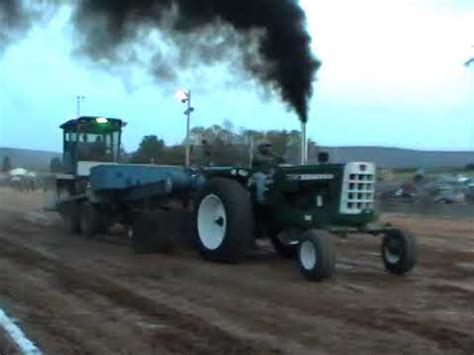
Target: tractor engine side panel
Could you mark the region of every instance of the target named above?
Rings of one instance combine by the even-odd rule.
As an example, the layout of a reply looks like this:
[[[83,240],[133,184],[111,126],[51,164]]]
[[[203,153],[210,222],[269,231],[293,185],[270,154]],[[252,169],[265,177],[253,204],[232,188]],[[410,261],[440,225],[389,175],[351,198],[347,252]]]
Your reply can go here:
[[[268,200],[268,204],[273,207],[270,213],[281,228],[296,227],[305,229],[312,227],[320,227],[329,224],[339,212],[339,200],[343,169],[343,165],[335,164],[326,164],[328,165],[307,166],[285,167],[279,168],[274,175],[274,181],[267,194]]]

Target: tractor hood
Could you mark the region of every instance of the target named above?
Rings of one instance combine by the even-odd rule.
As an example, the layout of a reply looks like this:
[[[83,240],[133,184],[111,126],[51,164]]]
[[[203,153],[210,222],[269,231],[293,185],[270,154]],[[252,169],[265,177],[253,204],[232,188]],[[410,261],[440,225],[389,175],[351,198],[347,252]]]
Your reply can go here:
[[[306,223],[305,227],[333,224],[364,224],[373,219],[375,215],[374,197],[375,193],[375,167],[373,163],[359,162],[351,162],[344,164],[329,164],[298,166],[278,167],[273,176],[272,186],[273,198],[278,207],[278,219],[285,220],[287,224],[295,224],[297,220],[301,226]]]
[[[279,184],[281,189],[285,191],[297,190],[299,187],[316,184],[327,184],[336,182],[341,180],[344,172],[344,164],[326,164],[322,165],[311,165],[299,166],[277,167],[274,177],[274,181]]]

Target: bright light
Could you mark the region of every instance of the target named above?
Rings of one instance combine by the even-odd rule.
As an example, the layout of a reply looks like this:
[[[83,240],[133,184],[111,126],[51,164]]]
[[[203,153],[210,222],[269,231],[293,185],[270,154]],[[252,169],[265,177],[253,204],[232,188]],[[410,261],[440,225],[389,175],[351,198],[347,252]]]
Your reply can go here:
[[[185,102],[189,98],[189,94],[187,90],[185,89],[179,89],[176,93],[175,95],[177,99],[181,101],[181,102]]]
[[[108,122],[108,119],[103,117],[97,117],[96,120],[97,123],[100,124],[104,124]]]

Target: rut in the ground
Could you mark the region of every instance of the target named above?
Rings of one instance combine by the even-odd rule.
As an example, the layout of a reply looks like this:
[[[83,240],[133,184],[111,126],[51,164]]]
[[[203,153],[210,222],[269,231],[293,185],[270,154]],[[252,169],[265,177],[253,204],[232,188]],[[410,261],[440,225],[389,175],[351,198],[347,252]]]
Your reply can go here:
[[[0,254],[11,259],[15,259],[22,263],[50,272],[54,272],[59,284],[66,290],[86,289],[109,299],[114,303],[122,307],[134,309],[148,316],[154,317],[168,326],[168,330],[161,332],[157,330],[155,335],[161,346],[174,352],[185,352],[209,354],[272,353],[276,354],[281,352],[263,344],[258,344],[253,341],[239,338],[211,324],[204,319],[192,314],[187,314],[165,305],[107,278],[88,272],[78,270],[57,260],[51,256],[30,248],[19,243],[15,243],[0,237],[2,245]],[[173,331],[169,331],[170,327]]]

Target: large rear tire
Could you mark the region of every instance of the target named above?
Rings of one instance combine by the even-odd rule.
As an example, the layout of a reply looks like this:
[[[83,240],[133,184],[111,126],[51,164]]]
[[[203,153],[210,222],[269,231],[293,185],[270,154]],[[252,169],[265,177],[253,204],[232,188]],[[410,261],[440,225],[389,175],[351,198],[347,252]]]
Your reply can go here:
[[[330,234],[323,230],[317,230],[313,229],[305,232],[298,247],[297,259],[300,271],[307,280],[312,281],[321,281],[331,276],[335,269],[335,248],[334,243]]]
[[[417,260],[418,250],[416,238],[408,231],[401,229],[392,229],[387,231],[383,239],[381,251],[382,257],[386,270],[394,274],[402,275],[411,270],[415,265]]]
[[[238,182],[234,180],[223,178],[215,178],[209,181],[197,198],[195,206],[194,217],[195,227],[196,243],[200,252],[206,259],[221,262],[236,262],[242,259],[251,246],[254,238],[254,220],[252,210],[252,205],[249,192]]]

